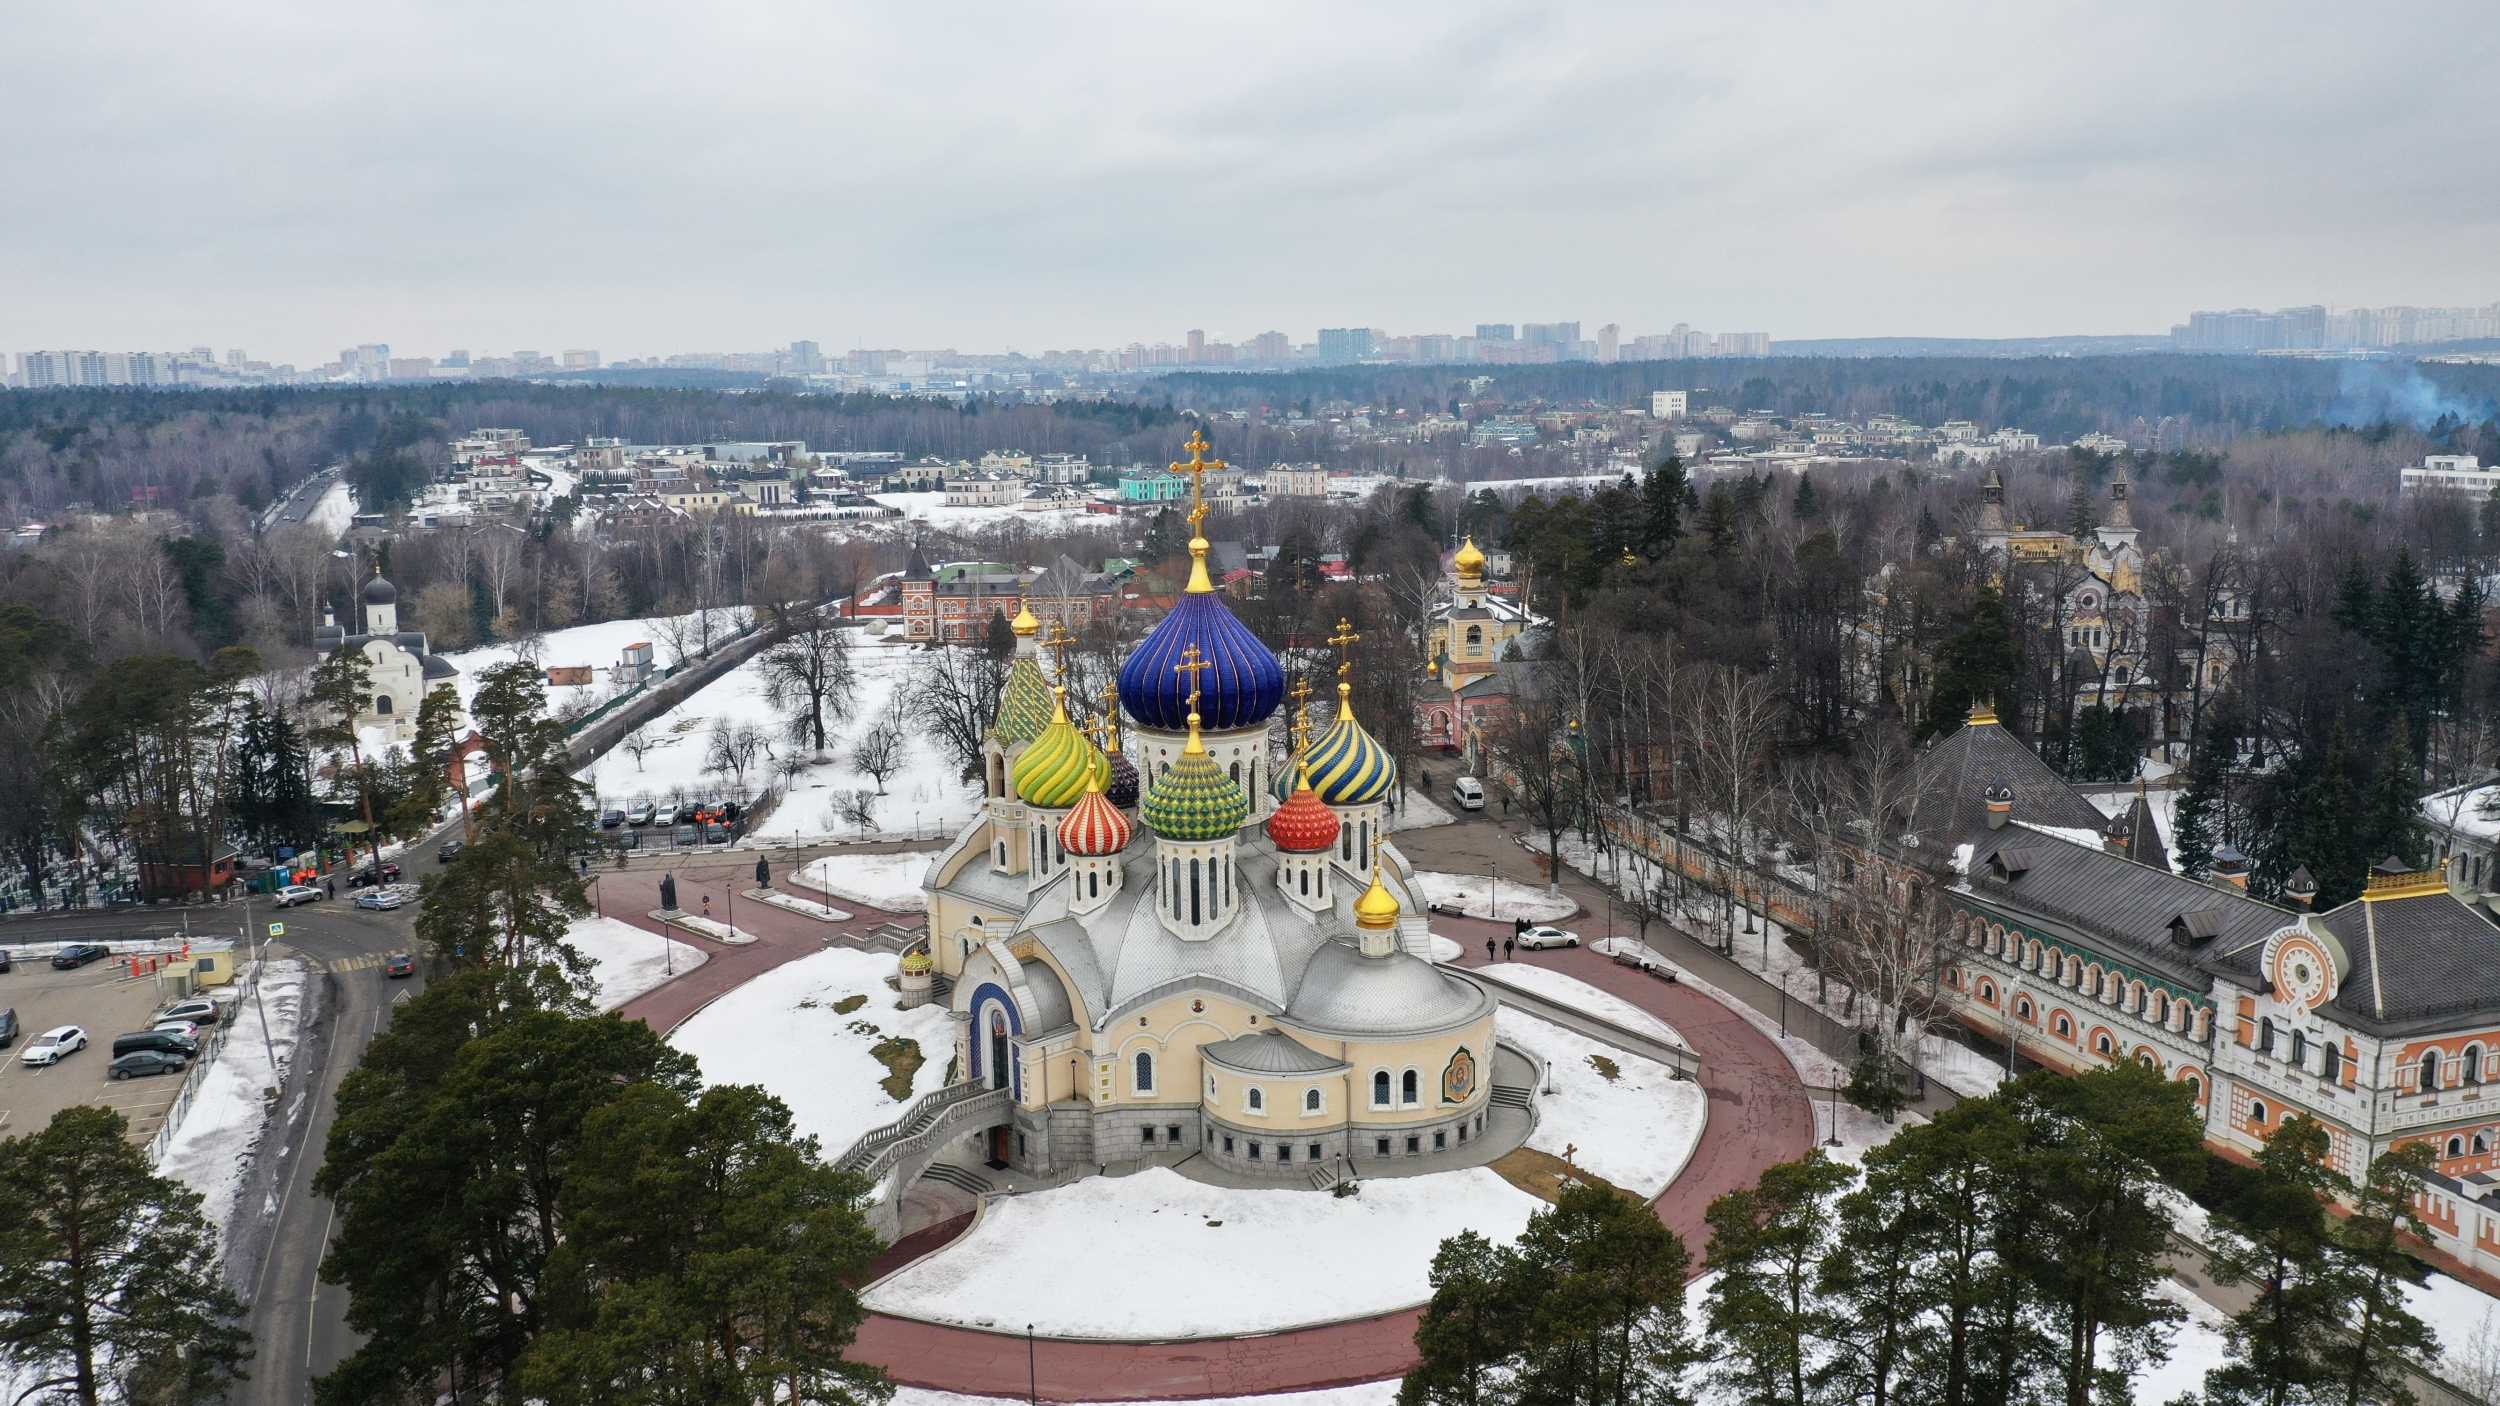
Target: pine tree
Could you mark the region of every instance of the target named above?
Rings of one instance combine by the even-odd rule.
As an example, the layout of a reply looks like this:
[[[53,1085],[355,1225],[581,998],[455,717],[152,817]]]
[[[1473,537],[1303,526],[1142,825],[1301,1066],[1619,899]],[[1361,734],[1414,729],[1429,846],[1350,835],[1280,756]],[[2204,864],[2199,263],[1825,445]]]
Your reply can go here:
[[[2255,1297],[2224,1330],[2229,1360],[2206,1375],[2207,1406],[2292,1406],[2313,1400],[2317,1391],[2332,1379],[2344,1348],[2337,1335],[2353,1305],[2348,1282],[2333,1272],[2327,1250],[2332,1234],[2328,1205],[2345,1183],[2328,1165],[2330,1138],[2323,1125],[2297,1114],[2272,1133],[2257,1155],[2256,1173],[2213,1222],[2222,1233],[2208,1264],[2216,1284],[2251,1286]]]
[[[1704,1212],[1712,1236],[1705,1267],[1719,1276],[1705,1300],[1709,1333],[1723,1350],[1718,1379],[1728,1391],[1748,1402],[1803,1406],[1816,1399],[1813,1388],[1828,1369],[1827,1354],[1840,1337],[1840,1316],[1817,1293],[1818,1270],[1833,1231],[1837,1199],[1856,1177],[1853,1168],[1827,1160],[1817,1148],[1804,1159],[1767,1168],[1753,1187],[1720,1195]]]
[[[2305,863],[2319,887],[2315,906],[2322,912],[2358,896],[2364,889],[2369,868],[2380,856],[2368,852],[2374,837],[2361,827],[2362,790],[2340,715],[2330,734],[2328,745],[2314,767],[2301,766],[2295,774],[2306,772],[2293,792],[2295,810],[2291,830],[2295,843],[2289,851],[2275,855],[2273,866],[2285,872]]]
[[[1498,1367],[1518,1353],[1525,1306],[1512,1298],[1519,1276],[1511,1271],[1511,1253],[1470,1229],[1441,1242],[1430,1269],[1431,1298],[1416,1329],[1415,1344],[1419,1361],[1401,1382],[1399,1406],[1487,1406]]]
[[[2186,786],[2173,812],[2174,833],[2170,838],[2170,854],[2183,875],[2202,881],[2212,874],[2213,853],[2218,840],[2216,817],[2225,783],[2221,758],[2223,746],[2220,738],[2199,739],[2188,765]]]
[[[2089,541],[2098,522],[2090,483],[2079,480],[2071,492],[2068,508],[2068,533],[2076,541]]]
[[[1670,456],[1650,471],[1643,485],[1642,521],[1638,540],[1641,555],[1653,559],[1671,552],[1680,536],[1683,518],[1691,492],[1687,471],[1680,458]]]
[[[1792,516],[1802,522],[1811,522],[1820,518],[1821,508],[1809,475],[1801,470],[1792,503]]]
[[[41,1131],[0,1143],[0,1366],[15,1367],[26,1397],[48,1386],[84,1406],[135,1398],[127,1383],[142,1380],[162,1400],[214,1400],[224,1385],[241,1380],[252,1346],[237,1322],[242,1307],[221,1278],[215,1230],[202,1216],[199,1194],[154,1173],[118,1112],[80,1105],[60,1111]]]
[[[2018,714],[2016,691],[2022,665],[2020,650],[2007,620],[2002,599],[1994,587],[1981,587],[1939,652],[1922,732],[1929,737],[1957,727],[1974,705],[1991,705],[2004,715]]]
[[[372,697],[371,662],[360,650],[337,649],[313,667],[305,701],[320,721],[308,730],[308,740],[315,746],[331,750],[346,749],[354,776],[364,777],[365,760],[356,721]],[[355,793],[371,850],[372,866],[378,870],[380,833],[375,798],[360,785]]]
[[[2417,797],[2420,793],[2408,725],[2402,716],[2395,719],[2379,751],[2356,828],[2357,852],[2367,864],[2392,856],[2412,865],[2423,858]]]
[[[2405,1291],[2415,1270],[2404,1240],[2425,1237],[2429,1232],[2412,1207],[2435,1163],[2431,1143],[2402,1142],[2372,1162],[2354,1197],[2350,1215],[2338,1229],[2335,1242],[2337,1271],[2349,1296],[2336,1390],[2328,1398],[2346,1406],[2409,1401],[2407,1360],[2430,1359],[2439,1349],[2435,1334],[2409,1311]]]

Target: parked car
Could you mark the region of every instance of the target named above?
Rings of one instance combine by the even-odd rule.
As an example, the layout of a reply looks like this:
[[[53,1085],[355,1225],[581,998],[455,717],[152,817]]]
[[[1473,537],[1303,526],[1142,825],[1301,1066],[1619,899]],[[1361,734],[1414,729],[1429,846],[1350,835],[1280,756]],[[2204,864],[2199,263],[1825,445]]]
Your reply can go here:
[[[372,887],[380,884],[399,880],[403,874],[401,868],[396,862],[385,862],[377,870],[371,867],[358,871],[350,876],[348,881],[351,887]]]
[[[1473,776],[1458,776],[1453,783],[1453,799],[1463,810],[1478,811],[1485,809],[1485,793],[1481,782]]]
[[[680,807],[673,805],[659,806],[654,813],[652,824],[663,827],[674,827],[679,821],[681,812]]]
[[[14,1044],[20,1032],[19,1020],[15,1008],[0,1008],[0,1048],[6,1048]]]
[[[1534,950],[1557,947],[1578,947],[1582,942],[1576,933],[1548,926],[1532,926],[1518,933],[1514,939],[1518,946]]]
[[[11,969],[11,963],[10,956],[6,949],[0,949],[0,973],[8,973]]]
[[[732,837],[731,829],[728,825],[716,822],[702,826],[703,841],[707,844],[728,844]]]
[[[600,817],[600,824],[602,829],[614,829],[625,823],[626,813],[622,810],[609,810],[602,813]]]
[[[411,977],[415,974],[415,964],[412,954],[405,952],[394,952],[384,960],[383,971],[386,978],[395,979]]]
[[[379,888],[357,896],[354,901],[354,906],[359,909],[374,911],[386,911],[405,906],[409,899],[405,893],[391,888]]]
[[[690,847],[697,845],[700,839],[699,828],[691,823],[675,826],[673,834],[673,844]]]
[[[110,955],[108,949],[102,944],[71,944],[60,949],[51,960],[52,967],[59,970],[74,970]]]
[[[29,1066],[49,1066],[87,1046],[89,1040],[82,1028],[75,1026],[62,1026],[48,1030],[34,1039],[20,1057],[22,1063]]]
[[[288,885],[279,889],[274,896],[276,906],[282,909],[323,900],[324,890],[306,885]]]
[[[439,847],[436,854],[438,864],[449,864],[458,858],[465,850],[465,843],[457,839],[447,839]]]
[[[188,1057],[174,1052],[154,1050],[136,1050],[113,1059],[109,1067],[109,1077],[116,1080],[170,1073],[178,1073],[187,1067]]]
[[[221,1016],[221,1010],[215,1001],[204,998],[190,998],[169,1003],[158,1011],[155,1019],[159,1021],[178,1020],[199,1024],[216,1024]]]
[[[637,827],[647,826],[653,823],[655,816],[655,808],[646,802],[629,810],[627,814],[627,824]]]
[[[176,1019],[154,1021],[150,1028],[153,1032],[174,1034],[189,1038],[196,1038],[199,1028],[198,1022]]]
[[[196,1054],[198,1040],[193,1036],[159,1028],[155,1030],[126,1033],[115,1038],[111,1050],[116,1058],[135,1051],[155,1051],[179,1054],[187,1058]]]

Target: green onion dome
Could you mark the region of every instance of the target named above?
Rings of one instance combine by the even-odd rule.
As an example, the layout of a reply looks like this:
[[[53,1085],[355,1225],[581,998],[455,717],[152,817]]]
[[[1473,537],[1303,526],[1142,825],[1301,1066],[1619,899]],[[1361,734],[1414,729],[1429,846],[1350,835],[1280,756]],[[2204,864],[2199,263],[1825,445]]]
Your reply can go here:
[[[1108,781],[1111,767],[1101,751],[1068,720],[1063,706],[1053,699],[1049,721],[1036,740],[1020,755],[1010,775],[1015,793],[1025,804],[1050,809],[1073,807],[1090,789],[1101,789]]]
[[[1017,657],[1003,686],[998,713],[993,725],[993,735],[1003,744],[1030,742],[1040,737],[1052,720],[1054,708],[1052,693],[1034,660],[1028,657]]]
[[[1390,794],[1396,782],[1396,766],[1388,750],[1369,734],[1354,717],[1350,702],[1351,686],[1341,683],[1336,721],[1313,743],[1306,762],[1315,792],[1327,806],[1344,807],[1377,803]]]
[[[1161,838],[1179,841],[1210,841],[1237,833],[1249,817],[1250,803],[1242,788],[1204,751],[1193,726],[1190,742],[1177,760],[1156,778],[1143,797],[1140,812],[1143,821]]]

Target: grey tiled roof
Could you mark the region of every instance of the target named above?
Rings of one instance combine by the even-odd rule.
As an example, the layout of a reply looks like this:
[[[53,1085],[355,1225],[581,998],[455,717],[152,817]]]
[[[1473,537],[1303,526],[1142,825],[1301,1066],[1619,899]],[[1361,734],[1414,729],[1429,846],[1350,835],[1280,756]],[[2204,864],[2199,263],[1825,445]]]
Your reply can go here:
[[[1986,811],[1982,793],[1991,786],[2003,785],[2014,793],[2013,818],[2035,825],[2084,829],[2099,833],[2108,825],[2106,817],[2000,723],[1972,723],[1932,745],[1920,758],[1914,814],[1905,818],[1908,827],[1926,843],[1949,847],[1986,832]]]
[[[2370,1021],[2396,1023],[2500,1007],[2500,929],[2476,907],[2443,891],[2410,898],[2356,899],[2324,915],[2323,922],[2343,943],[2353,970],[2340,978],[2333,1006]]]
[[[2292,920],[2292,914],[2241,894],[2228,892],[2068,840],[2010,826],[1991,835],[2022,837],[2006,852],[2020,854],[2022,873],[2010,879],[1997,876],[1994,851],[1972,865],[1971,888],[1976,897],[2050,920],[2105,954],[2139,962],[2197,990],[2210,983],[2199,959],[2210,953],[2263,939]],[[2185,918],[2186,944],[2173,934],[2173,925]],[[2196,933],[2210,930],[2211,936],[2197,942]]]
[[[1219,1064],[1240,1071],[1258,1074],[1311,1074],[1341,1071],[1349,1067],[1343,1060],[1314,1050],[1272,1027],[1263,1033],[1249,1033],[1200,1047],[1201,1054]]]
[[[1362,1036],[1417,1034],[1444,1029],[1478,1017],[1492,1009],[1492,998],[1472,981],[1403,952],[1369,959],[1344,942],[1330,942],[1313,959],[1300,996],[1286,1014],[1289,1020],[1313,1031]]]

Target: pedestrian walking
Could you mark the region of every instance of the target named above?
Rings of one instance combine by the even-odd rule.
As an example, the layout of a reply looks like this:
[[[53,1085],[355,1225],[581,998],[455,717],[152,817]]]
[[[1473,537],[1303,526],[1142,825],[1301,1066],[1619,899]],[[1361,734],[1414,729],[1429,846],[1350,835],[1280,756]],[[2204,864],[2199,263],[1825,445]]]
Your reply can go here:
[[[1515,949],[1515,939],[1506,938],[1503,942],[1504,957],[1505,961],[1513,960]]]
[[[1488,963],[1495,961],[1497,957],[1497,944],[1495,939],[1488,937],[1486,941]]]
[[[325,880],[325,886],[326,896],[331,899],[335,899],[336,895],[336,886],[335,879]]]
[[[709,920],[711,903],[708,894],[702,896],[702,915],[704,919]]]

